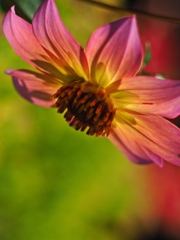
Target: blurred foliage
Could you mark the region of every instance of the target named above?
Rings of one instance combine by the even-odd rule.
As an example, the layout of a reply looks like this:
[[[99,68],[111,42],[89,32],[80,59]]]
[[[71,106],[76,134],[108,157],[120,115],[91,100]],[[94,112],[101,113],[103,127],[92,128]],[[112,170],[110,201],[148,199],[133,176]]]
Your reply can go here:
[[[150,44],[148,43],[146,43],[145,50],[145,54],[143,62],[144,65],[147,65],[151,60],[152,59],[151,52]]]

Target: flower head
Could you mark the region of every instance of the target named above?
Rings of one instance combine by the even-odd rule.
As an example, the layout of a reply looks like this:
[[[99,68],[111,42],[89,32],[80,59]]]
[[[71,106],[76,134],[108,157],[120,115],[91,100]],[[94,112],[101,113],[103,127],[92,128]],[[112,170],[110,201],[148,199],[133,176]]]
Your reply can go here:
[[[164,118],[174,118],[180,114],[180,81],[166,80],[161,80],[153,77],[141,76],[136,76],[142,64],[143,56],[141,45],[138,33],[136,20],[135,16],[126,17],[101,27],[93,33],[84,49],[80,45],[71,35],[65,27],[61,20],[53,0],[45,0],[36,13],[31,24],[27,22],[15,14],[14,7],[5,15],[3,26],[4,32],[8,40],[13,48],[21,58],[39,71],[22,70],[8,70],[7,73],[12,76],[14,85],[17,91],[27,100],[37,105],[45,107],[57,107],[59,113],[65,112],[64,117],[70,126],[82,131],[86,130],[88,135],[107,136],[132,162],[143,164],[154,162],[162,167],[163,159],[180,166],[180,130]]]

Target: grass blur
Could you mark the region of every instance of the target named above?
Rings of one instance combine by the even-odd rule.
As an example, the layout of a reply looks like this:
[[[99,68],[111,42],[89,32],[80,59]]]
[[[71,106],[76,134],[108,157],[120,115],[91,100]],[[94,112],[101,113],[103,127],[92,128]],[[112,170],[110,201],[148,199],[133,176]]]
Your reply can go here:
[[[138,225],[146,215],[148,200],[144,201],[144,166],[137,166],[130,162],[105,138],[88,137],[86,134],[78,132],[68,126],[61,115],[57,114],[55,109],[45,109],[32,105],[24,100],[15,92],[9,76],[4,74],[4,70],[11,68],[30,68],[13,51],[1,31],[0,42],[0,112],[0,229],[0,240],[7,240],[61,240],[131,240],[136,233]],[[122,16],[73,0],[62,1],[56,0],[57,5],[64,23],[70,31],[80,42],[84,46],[88,38],[97,27],[116,19]]]

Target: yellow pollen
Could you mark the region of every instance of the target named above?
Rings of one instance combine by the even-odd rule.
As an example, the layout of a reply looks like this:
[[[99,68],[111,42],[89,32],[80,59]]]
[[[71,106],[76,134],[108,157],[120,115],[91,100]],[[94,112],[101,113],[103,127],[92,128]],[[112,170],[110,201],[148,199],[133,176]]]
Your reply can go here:
[[[108,136],[111,130],[111,125],[115,115],[116,111],[110,99],[106,96],[105,92],[101,89],[97,89],[94,85],[88,82],[80,81],[73,81],[66,84],[57,90],[57,91],[53,96],[56,100],[57,98],[56,105],[58,109],[58,113],[62,113],[65,111],[64,117],[70,126],[73,126],[75,130],[85,131],[86,128],[88,128],[86,135],[104,136]]]

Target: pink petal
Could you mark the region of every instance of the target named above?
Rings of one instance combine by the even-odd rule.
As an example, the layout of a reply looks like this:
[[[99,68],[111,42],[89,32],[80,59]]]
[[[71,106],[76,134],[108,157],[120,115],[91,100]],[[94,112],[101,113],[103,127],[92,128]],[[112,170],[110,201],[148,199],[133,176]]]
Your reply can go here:
[[[147,164],[152,163],[154,162],[160,166],[162,166],[163,163],[161,158],[146,148],[144,147],[133,139],[125,132],[122,130],[124,129],[117,126],[115,127],[114,127],[111,133],[108,138],[109,138],[112,143],[131,161],[138,164]]]
[[[82,48],[76,40],[72,36],[68,31],[63,24],[61,20],[55,4],[53,0],[45,0],[41,5],[34,17],[32,24],[34,33],[44,48],[54,54],[62,63],[62,67],[69,70],[74,69],[77,75],[81,77],[87,78],[86,74],[88,74],[88,67],[86,57]]]
[[[164,80],[151,77],[137,76],[138,77],[122,79],[119,87],[120,93],[124,90],[130,93],[136,97],[132,100],[132,98],[126,98],[126,104],[124,105],[126,109],[132,110],[138,112],[146,114],[153,114],[158,115],[169,118],[174,118],[180,114],[180,81],[176,80]],[[121,93],[118,97],[118,92],[111,95],[117,105],[121,103]],[[112,85],[108,91],[113,91]],[[118,90],[113,90],[116,91]]]
[[[46,73],[46,74],[41,73],[29,70],[24,69],[18,70],[9,69],[5,71],[7,72],[6,73],[16,78],[20,78],[26,80],[32,80],[37,79],[39,81],[44,81],[48,83],[52,83],[57,85],[56,87],[56,89],[58,85],[59,87],[63,84],[58,80],[60,79],[56,79],[53,75],[49,74]]]
[[[45,59],[49,57],[48,56],[41,46],[40,44],[35,37],[32,31],[32,28],[30,24],[15,14],[14,7],[12,7],[10,11],[6,14],[3,23],[3,27],[4,33],[9,42],[17,54],[24,60],[31,65],[40,69],[39,65],[35,61],[39,60],[40,61],[45,61]]]
[[[23,70],[25,71],[20,70],[18,71],[9,71],[8,74],[10,74],[13,78],[13,83],[16,89],[20,95],[30,102],[36,105],[38,105],[44,107],[52,107],[55,105],[55,101],[52,97],[52,96],[57,90],[60,86],[59,86],[55,84],[43,81],[41,80],[47,80],[48,77],[35,72],[29,71]]]
[[[131,139],[135,141],[140,145],[151,151],[153,153],[161,158],[170,162],[176,165],[180,165],[180,129],[165,119],[161,117],[157,116],[150,116],[139,114],[131,113],[135,120],[135,124],[129,124],[129,122],[122,124],[121,122],[121,127],[126,134],[126,135],[131,137]],[[123,112],[117,115],[117,121],[120,122],[123,116]]]
[[[95,31],[89,40],[85,49],[85,52],[90,66],[92,77],[97,82],[105,87],[109,84],[124,77],[134,76],[140,68],[142,61],[143,56],[142,52],[141,45],[138,33],[136,19],[134,15],[133,17],[129,17],[123,18],[114,22],[101,27]]]

